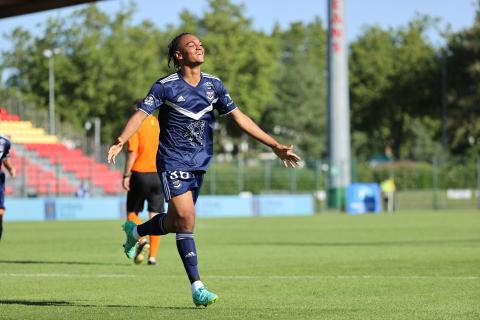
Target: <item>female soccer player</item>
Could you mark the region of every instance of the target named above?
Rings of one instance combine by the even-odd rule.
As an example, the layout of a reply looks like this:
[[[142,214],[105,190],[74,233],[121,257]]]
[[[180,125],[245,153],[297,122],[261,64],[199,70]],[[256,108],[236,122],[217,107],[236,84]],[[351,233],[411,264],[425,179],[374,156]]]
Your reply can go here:
[[[220,79],[214,76],[201,72],[200,67],[204,61],[204,49],[201,42],[194,34],[182,33],[173,39],[169,45],[168,62],[169,67],[172,60],[177,72],[159,79],[142,102],[138,104],[139,110],[131,116],[121,134],[108,151],[108,163],[113,162],[127,140],[138,128],[144,119],[157,109],[161,129],[157,160],[157,169],[163,185],[165,200],[169,202],[168,214],[160,214],[140,225],[127,221],[124,225],[127,239],[123,249],[130,259],[134,256],[138,238],[148,235],[161,235],[176,232],[177,248],[192,286],[192,297],[195,305],[210,305],[218,300],[218,296],[208,290],[201,281],[197,266],[197,255],[194,238],[195,212],[195,204],[200,191],[203,179],[213,153],[213,131],[215,119],[214,110],[221,116],[229,115],[242,130],[269,147],[283,162],[285,166],[297,167],[300,159],[293,151],[293,146],[282,145],[260,128],[236,106]]]

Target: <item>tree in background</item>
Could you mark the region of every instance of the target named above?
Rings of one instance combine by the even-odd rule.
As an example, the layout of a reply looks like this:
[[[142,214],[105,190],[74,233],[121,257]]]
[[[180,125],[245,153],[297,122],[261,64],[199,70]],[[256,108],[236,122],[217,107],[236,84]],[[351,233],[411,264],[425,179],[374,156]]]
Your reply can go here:
[[[480,0],[477,4],[477,11],[475,20],[473,26],[451,35],[448,42],[446,63],[448,94],[447,129],[449,140],[449,146],[453,153],[459,155],[467,154],[476,155],[480,154],[480,38]]]
[[[291,24],[288,30],[282,31],[277,27],[273,34],[274,38],[278,39],[281,46],[281,56],[278,62],[280,71],[274,82],[275,86],[275,101],[265,110],[262,123],[266,127],[284,140],[289,141],[300,149],[305,158],[319,159],[326,156],[326,125],[326,56],[326,32],[322,25],[321,20],[317,18],[314,22],[308,24],[298,23]]]
[[[102,120],[102,141],[107,144],[116,136],[130,112],[129,107],[134,98],[145,96],[151,84],[161,76],[173,71],[166,68],[167,43],[178,33],[187,31],[198,34],[203,41],[208,55],[204,70],[222,78],[236,103],[267,130],[299,147],[304,157],[317,159],[326,156],[326,32],[319,18],[310,23],[292,23],[285,31],[276,26],[271,35],[255,30],[242,5],[233,4],[230,0],[210,0],[207,10],[199,14],[185,11],[180,14],[180,23],[161,30],[148,20],[133,25],[132,18],[135,8],[132,4],[111,16],[90,5],[76,11],[72,15],[48,20],[37,36],[19,27],[9,35],[13,49],[2,52],[1,70],[9,69],[8,77],[0,91],[0,97],[18,97],[24,101],[34,102],[39,109],[48,110],[48,60],[43,55],[44,49],[61,48],[61,53],[55,57],[56,111],[61,120],[73,124],[80,131],[87,120],[98,117]],[[435,48],[426,39],[425,32],[436,25],[433,19],[418,17],[404,27],[386,30],[373,26],[368,28],[350,46],[349,63],[352,141],[353,154],[364,160],[377,153],[390,155],[395,158],[430,159],[441,150],[442,132],[441,85],[442,81],[441,52],[447,52],[448,104],[447,121],[448,151],[455,155],[478,154],[480,130],[479,46],[480,20],[477,8],[477,19],[472,27],[450,35],[447,48]],[[222,132],[217,149],[241,141],[241,133],[228,121],[220,121],[218,129]]]
[[[159,61],[164,50],[162,40],[164,36],[149,21],[136,26],[129,25],[135,8],[131,7],[117,13],[113,18],[99,11],[94,4],[75,12],[69,17],[48,20],[44,33],[35,38],[20,28],[14,31],[10,36],[14,44],[12,52],[5,52],[3,65],[17,70],[8,81],[8,85],[15,86],[27,100],[33,101],[41,108],[48,108],[48,60],[42,55],[45,49],[58,48],[62,51],[55,58],[55,71],[56,113],[62,121],[70,122],[78,128],[82,128],[85,122],[94,117],[100,117],[103,124],[102,129],[103,141],[109,142],[120,129],[122,120],[132,111],[128,108],[135,98],[144,96],[149,85],[156,80],[161,68]]]
[[[353,147],[357,155],[366,158],[375,153],[387,154],[397,159],[414,157],[413,151],[418,152],[415,156],[428,158],[436,148],[434,141],[439,128],[440,102],[440,83],[438,73],[438,61],[435,49],[425,38],[425,30],[434,22],[427,18],[419,18],[409,23],[408,27],[387,31],[377,27],[370,27],[351,45],[349,66],[350,70],[351,114],[353,137]],[[419,137],[432,146],[429,150],[412,148]]]

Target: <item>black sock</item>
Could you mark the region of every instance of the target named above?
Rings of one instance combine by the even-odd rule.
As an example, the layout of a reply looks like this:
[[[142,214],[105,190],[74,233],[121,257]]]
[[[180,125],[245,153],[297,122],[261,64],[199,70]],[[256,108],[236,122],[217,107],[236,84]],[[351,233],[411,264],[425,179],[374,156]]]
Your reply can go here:
[[[166,213],[162,213],[157,215],[156,215],[151,219],[142,224],[138,225],[137,228],[137,233],[142,237],[148,235],[164,235],[168,233],[169,232],[165,232],[163,225],[163,220],[166,216]]]
[[[178,252],[181,258],[190,281],[192,283],[200,279],[197,265],[198,261],[194,238],[194,234],[191,232],[180,232],[176,234],[176,240]]]

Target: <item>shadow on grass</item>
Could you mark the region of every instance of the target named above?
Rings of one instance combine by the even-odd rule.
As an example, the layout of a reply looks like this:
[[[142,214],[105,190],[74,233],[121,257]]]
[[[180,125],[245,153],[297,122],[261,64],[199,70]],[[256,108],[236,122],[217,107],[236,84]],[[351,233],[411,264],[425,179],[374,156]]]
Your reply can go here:
[[[196,307],[191,307],[157,306],[119,305],[102,305],[82,304],[66,301],[48,301],[42,300],[38,301],[32,300],[21,300],[14,299],[10,300],[0,300],[0,305],[13,305],[36,306],[42,306],[49,307],[53,306],[64,307],[73,307],[106,308],[138,308],[159,309],[178,310],[182,310],[199,309]]]
[[[0,300],[0,305],[16,305],[37,306],[76,306],[75,304],[67,301],[43,301],[23,300]],[[81,305],[84,306],[88,306],[86,305]]]
[[[414,240],[396,241],[392,241],[360,242],[266,242],[260,243],[256,242],[246,243],[230,243],[230,245],[258,246],[309,246],[330,247],[328,246],[337,247],[343,247],[366,246],[396,246],[423,245],[428,245],[455,244],[472,243],[476,243],[480,242],[480,239],[453,239],[449,240]]]
[[[0,264],[43,264],[64,265],[108,265],[112,266],[113,265],[118,266],[131,265],[129,264],[119,264],[104,262],[96,262],[74,261],[52,261],[30,260],[0,260]]]

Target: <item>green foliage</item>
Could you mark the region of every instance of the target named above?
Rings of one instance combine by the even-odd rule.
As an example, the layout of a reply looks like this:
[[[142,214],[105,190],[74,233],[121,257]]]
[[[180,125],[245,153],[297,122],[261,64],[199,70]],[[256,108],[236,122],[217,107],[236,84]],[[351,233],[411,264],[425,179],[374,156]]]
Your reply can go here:
[[[33,39],[25,30],[17,29],[11,36],[15,44],[13,52],[7,52],[4,56],[4,65],[17,69],[14,76],[9,80],[8,85],[17,87],[22,93],[36,102],[38,106],[46,108],[48,104],[48,59],[42,56],[45,49],[58,48],[62,51],[55,57],[55,83],[57,114],[61,120],[72,123],[80,129],[87,120],[93,117],[101,117],[103,140],[109,142],[120,130],[131,111],[130,106],[134,99],[144,96],[149,87],[156,79],[160,71],[159,62],[162,35],[150,22],[144,22],[138,26],[128,25],[134,11],[132,7],[119,12],[112,18],[99,11],[96,6],[92,5],[73,13],[70,17],[53,19],[48,21],[43,35]]]
[[[416,190],[437,188],[444,190],[449,188],[476,189],[478,185],[477,177],[480,173],[476,167],[476,161],[473,157],[469,159],[453,159],[443,162],[439,162],[434,164],[427,162],[401,161],[395,162],[389,162],[377,165],[373,165],[370,163],[363,162],[356,165],[356,180],[360,182],[380,182],[390,177],[394,177],[396,186],[398,190]],[[436,185],[434,183],[436,176]]]
[[[438,96],[439,85],[435,82],[436,76],[437,60],[434,48],[425,39],[425,31],[433,22],[425,17],[412,21],[407,27],[388,31],[375,27],[368,28],[361,37],[351,45],[350,63],[351,117],[353,130],[366,133],[369,139],[361,144],[353,146],[359,156],[367,156],[373,152],[382,152],[391,149],[395,158],[408,158],[412,156],[410,147],[406,147],[410,141],[408,137],[417,136],[420,132],[411,131],[415,120],[429,117],[438,118],[439,101]],[[422,138],[427,140],[432,145],[435,132],[428,131],[421,131]],[[420,156],[428,156],[428,153]]]
[[[280,70],[275,82],[276,88],[276,100],[266,109],[262,122],[264,126],[287,142],[296,145],[304,157],[324,157],[326,153],[326,127],[327,123],[326,116],[326,80],[325,76],[326,64],[326,33],[320,20],[316,20],[310,24],[294,23],[284,32],[277,30],[274,35],[281,45],[282,55],[279,60]]]
[[[269,193],[312,193],[317,189],[326,189],[325,179],[316,167],[308,167],[293,169],[283,167],[280,161],[274,160],[259,161],[258,159],[239,159],[238,161],[232,162],[214,162],[211,166],[205,177],[205,181],[202,190],[202,194],[238,194],[243,191],[248,191],[254,194]]]
[[[449,138],[450,149],[457,154],[463,154],[467,153],[472,155],[479,154],[480,150],[480,51],[480,2],[479,2],[476,19],[473,26],[450,36],[446,50],[446,57],[448,89],[448,96],[447,127]]]
[[[119,133],[130,113],[131,102],[147,93],[151,85],[160,77],[174,71],[167,68],[167,44],[179,32],[188,31],[199,35],[205,45],[207,57],[203,70],[218,76],[224,81],[237,105],[284,144],[294,144],[304,158],[323,158],[327,156],[326,81],[326,31],[318,18],[309,23],[295,22],[282,31],[278,26],[269,34],[255,30],[243,6],[228,0],[211,0],[204,13],[185,11],[180,14],[180,23],[161,30],[150,21],[132,24],[135,6],[131,3],[111,17],[94,5],[85,6],[68,17],[59,17],[48,20],[36,37],[20,26],[6,37],[12,42],[12,50],[2,52],[1,71],[8,70],[6,82],[0,87],[0,97],[13,97],[36,104],[38,109],[48,110],[48,60],[43,55],[44,49],[61,48],[61,53],[55,56],[55,72],[56,112],[60,119],[82,130],[84,123],[94,117],[102,119],[102,142],[109,143]],[[433,18],[419,16],[404,26],[392,29],[370,26],[350,45],[349,58],[352,144],[353,154],[360,159],[368,159],[374,154],[384,154],[390,158],[429,161],[435,154],[476,156],[480,151],[480,57],[480,5],[477,4],[477,18],[472,27],[448,35],[446,48],[436,48],[426,40],[426,32],[438,26]],[[216,150],[226,151],[226,145],[246,140],[232,122],[220,120]],[[446,80],[448,91],[448,106],[446,116],[447,149],[441,148],[442,134],[442,79]],[[264,150],[254,141],[251,145],[254,150]],[[442,59],[447,68],[442,71]]]

